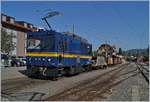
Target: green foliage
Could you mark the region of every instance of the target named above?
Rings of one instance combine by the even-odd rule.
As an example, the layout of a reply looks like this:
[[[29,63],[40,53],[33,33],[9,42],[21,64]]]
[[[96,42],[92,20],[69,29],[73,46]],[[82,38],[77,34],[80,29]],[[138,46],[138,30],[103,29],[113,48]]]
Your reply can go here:
[[[8,34],[4,29],[1,29],[1,51],[9,54],[13,49],[14,51],[14,45],[12,39],[13,35],[12,34]]]
[[[149,61],[149,56],[145,55],[147,56],[144,56],[144,60],[143,58],[144,62]]]
[[[93,56],[97,56],[97,51],[93,51]]]
[[[122,49],[120,47],[119,50],[118,54],[122,55]]]
[[[149,52],[149,47],[148,45],[147,52],[148,54]]]

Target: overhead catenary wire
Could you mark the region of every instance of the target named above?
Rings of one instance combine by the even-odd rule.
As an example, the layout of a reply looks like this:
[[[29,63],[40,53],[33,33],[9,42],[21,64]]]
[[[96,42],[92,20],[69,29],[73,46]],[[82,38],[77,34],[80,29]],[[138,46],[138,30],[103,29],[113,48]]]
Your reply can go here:
[[[112,5],[112,9],[113,9],[115,13],[116,11],[116,13],[120,19],[123,23],[124,24],[128,25],[125,27],[127,27],[134,33],[131,33],[136,35],[139,34],[141,35],[140,40],[141,40],[140,43],[140,47],[142,47],[141,43],[142,45],[143,35],[144,33],[143,32],[141,33],[137,32],[137,29],[136,31],[132,24],[129,23],[129,22],[125,17],[124,15],[123,17],[120,11],[117,7]]]

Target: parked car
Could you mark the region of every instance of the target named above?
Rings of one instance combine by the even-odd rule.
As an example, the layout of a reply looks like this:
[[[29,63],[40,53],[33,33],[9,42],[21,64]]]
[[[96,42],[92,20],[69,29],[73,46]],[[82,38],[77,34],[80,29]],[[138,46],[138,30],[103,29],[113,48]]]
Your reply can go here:
[[[20,64],[19,60],[16,59],[16,57],[12,57],[11,64],[11,66],[19,66]]]
[[[24,58],[21,60],[23,61],[23,65],[26,65],[26,59]]]
[[[25,66],[26,64],[26,58],[21,57],[19,58],[18,58],[20,62],[20,66]]]
[[[22,66],[26,65],[26,59],[22,57],[12,57],[11,65],[14,66]]]
[[[4,67],[18,66],[25,66],[26,64],[26,58],[25,57],[21,57],[11,56],[6,53],[2,53],[1,51],[1,67],[5,68]]]

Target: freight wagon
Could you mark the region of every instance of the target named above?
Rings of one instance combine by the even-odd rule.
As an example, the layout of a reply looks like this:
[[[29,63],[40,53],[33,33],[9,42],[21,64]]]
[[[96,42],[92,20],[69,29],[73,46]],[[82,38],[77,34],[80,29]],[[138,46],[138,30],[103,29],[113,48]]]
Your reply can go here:
[[[92,58],[93,62],[94,62],[92,66],[93,66],[94,69],[103,68],[108,68],[106,67],[118,64],[121,64],[122,63],[122,59],[118,54],[117,56],[115,47],[108,44],[101,44],[103,45],[99,46],[96,52],[97,52],[97,56],[96,56]]]

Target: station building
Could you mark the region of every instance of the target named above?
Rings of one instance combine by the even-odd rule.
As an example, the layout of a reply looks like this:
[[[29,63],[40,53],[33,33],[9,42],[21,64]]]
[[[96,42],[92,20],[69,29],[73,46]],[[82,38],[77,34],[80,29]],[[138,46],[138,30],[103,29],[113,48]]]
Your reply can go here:
[[[13,56],[20,57],[24,57],[26,52],[26,39],[27,35],[26,32],[34,32],[38,30],[37,28],[33,26],[33,24],[23,21],[16,21],[16,19],[15,18],[2,13],[1,16],[1,28],[9,34],[12,34],[12,38],[13,36],[12,40],[15,47],[13,51],[10,52],[10,55]],[[5,53],[4,51],[3,53]]]

